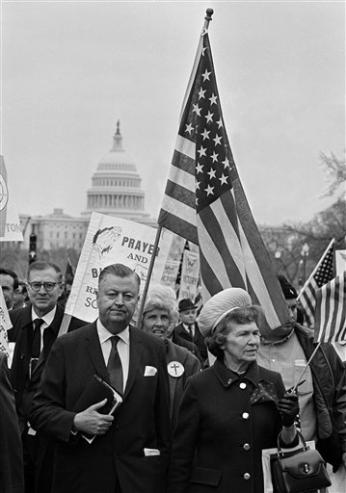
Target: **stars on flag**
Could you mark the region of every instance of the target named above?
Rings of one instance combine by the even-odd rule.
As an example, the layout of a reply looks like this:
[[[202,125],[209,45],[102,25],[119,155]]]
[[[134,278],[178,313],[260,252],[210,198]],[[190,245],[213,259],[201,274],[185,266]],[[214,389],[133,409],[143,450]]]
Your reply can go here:
[[[201,108],[197,105],[199,104],[193,104],[193,109],[192,111],[196,113],[199,116],[201,116]]]
[[[205,116],[207,123],[211,122],[213,121],[213,117],[214,113],[211,113],[209,110],[207,115],[205,115]]]
[[[209,184],[205,190],[207,194],[207,196],[212,195],[213,195],[214,191],[213,193],[214,187],[211,187]]]
[[[198,162],[196,166],[196,174],[203,173],[203,168],[205,167]]]
[[[215,150],[211,156],[213,163],[217,162],[218,154],[215,153]]]
[[[197,152],[199,153],[199,157],[206,156],[206,152],[207,148],[204,148],[202,145],[199,150]]]
[[[211,74],[211,70],[209,73],[207,69],[204,70],[206,71],[202,74],[203,80],[204,83],[206,80],[210,80],[209,78]]]
[[[191,134],[194,129],[193,125],[190,123],[186,124],[185,123],[186,130],[185,128],[185,132],[189,133],[190,136]]]
[[[214,139],[213,140],[215,143],[215,148],[217,145],[221,145],[221,142],[222,136],[220,136],[216,134]]]
[[[232,188],[232,181],[230,175],[231,166],[230,162],[231,158],[225,146],[227,139],[225,133],[213,67],[209,51],[204,46],[197,71],[194,89],[191,94],[191,99],[183,120],[182,134],[188,139],[195,143],[196,153],[195,178],[196,190],[196,208],[197,212],[215,200],[223,193]]]
[[[212,167],[209,172],[207,174],[209,175],[210,179],[210,180],[216,177],[216,172]]]
[[[227,184],[228,176],[227,176],[223,174],[222,174],[220,178],[219,179],[221,183],[221,185],[226,184]]]
[[[203,138],[203,140],[209,139],[209,137],[210,131],[207,131],[206,127],[203,132],[202,131],[201,135]]]
[[[208,98],[210,102],[210,106],[214,105],[212,104],[217,104],[216,102],[217,96],[213,93],[211,97],[209,98]]]
[[[205,96],[206,90],[205,90],[201,87],[198,93],[198,99],[200,99],[204,98],[205,100]]]

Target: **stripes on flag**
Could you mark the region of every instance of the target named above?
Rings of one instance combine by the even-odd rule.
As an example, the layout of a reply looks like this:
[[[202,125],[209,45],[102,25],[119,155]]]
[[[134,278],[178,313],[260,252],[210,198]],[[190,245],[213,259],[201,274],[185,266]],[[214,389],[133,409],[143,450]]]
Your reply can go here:
[[[325,284],[316,291],[315,334],[315,342],[346,342],[346,271]]]
[[[314,327],[315,320],[316,296],[318,289],[334,278],[334,261],[335,239],[332,239],[312,273],[306,282],[298,296],[302,310],[303,310],[306,322],[309,327]]]
[[[204,301],[219,291],[232,286],[246,288],[252,297],[254,303],[259,303],[264,309],[269,326],[273,329],[288,322],[289,318],[287,308],[278,282],[272,270],[271,261],[252,215],[236,169],[225,128],[215,76],[211,50],[207,31],[203,30],[198,47],[196,57],[182,109],[179,130],[163,201],[158,221],[160,226],[167,228],[186,239],[199,245],[200,255],[202,295]]]

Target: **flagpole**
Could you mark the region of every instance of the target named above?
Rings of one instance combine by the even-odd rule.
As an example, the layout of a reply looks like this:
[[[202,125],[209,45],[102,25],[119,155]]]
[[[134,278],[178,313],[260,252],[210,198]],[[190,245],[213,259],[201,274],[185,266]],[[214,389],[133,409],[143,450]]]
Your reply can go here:
[[[297,300],[298,302],[300,298],[302,293],[303,293],[310,280],[320,266],[320,265],[324,259],[324,258],[326,254],[334,243],[335,242],[335,238],[333,238],[328,245],[321,257],[319,261],[310,275],[306,281],[298,295]]]
[[[145,302],[152,273],[157,253],[160,236],[161,236],[162,226],[159,225],[156,235],[154,245],[153,253],[151,257],[146,281],[143,292],[141,298],[139,310],[138,312],[137,323],[141,321],[142,316]],[[212,16],[215,11],[211,8],[207,8],[202,31],[202,35],[207,32],[210,21],[212,20]],[[190,80],[193,81],[194,79],[194,74],[191,74]],[[199,53],[197,53],[196,59],[200,58],[199,57]],[[187,90],[187,95],[189,92]]]
[[[212,19],[212,14],[213,16],[214,10],[212,8],[208,8],[206,11],[206,13],[204,25],[204,29],[208,29],[209,24]]]
[[[180,120],[181,120],[183,112],[186,106],[191,90],[192,86],[194,82],[198,67],[202,51],[203,45],[203,37],[208,31],[209,24],[212,19],[212,16],[214,12],[211,8],[206,9],[206,14],[199,41],[195,58],[193,67],[184,97],[181,109]]]
[[[321,342],[319,342],[308,360],[301,373],[295,385],[292,390],[292,392],[293,394],[296,390],[300,382],[308,367],[321,345]]]
[[[148,274],[146,280],[143,292],[141,298],[140,305],[137,318],[137,324],[139,323],[142,317],[145,302],[152,273],[154,265],[154,264],[157,254],[159,242],[162,230],[162,226],[160,225],[159,224],[156,234],[154,245],[153,252],[151,256],[150,262],[148,270]]]

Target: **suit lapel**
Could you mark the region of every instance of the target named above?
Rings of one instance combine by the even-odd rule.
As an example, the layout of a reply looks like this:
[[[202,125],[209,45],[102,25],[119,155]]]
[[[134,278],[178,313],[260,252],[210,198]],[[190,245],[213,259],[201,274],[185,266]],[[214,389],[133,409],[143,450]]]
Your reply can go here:
[[[130,339],[130,349],[129,366],[129,370],[128,377],[125,389],[124,397],[127,397],[131,390],[136,378],[135,379],[140,363],[140,357],[142,349],[142,342],[137,332],[134,328],[130,326],[129,329]]]
[[[57,304],[56,312],[54,318],[49,326],[44,329],[43,338],[44,343],[43,345],[43,349],[40,354],[37,364],[36,364],[32,374],[33,375],[39,370],[46,360],[53,344],[57,336],[62,319],[63,315],[63,311],[61,307]]]
[[[96,327],[96,321],[92,325],[86,326],[80,330],[85,330],[85,337],[88,353],[96,372],[100,377],[109,382],[109,377],[105,363],[99,339]]]

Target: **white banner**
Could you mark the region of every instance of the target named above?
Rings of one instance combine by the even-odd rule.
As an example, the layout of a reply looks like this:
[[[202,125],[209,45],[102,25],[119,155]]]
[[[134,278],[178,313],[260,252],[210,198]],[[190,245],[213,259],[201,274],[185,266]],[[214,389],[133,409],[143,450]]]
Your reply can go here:
[[[141,277],[141,288],[144,288],[151,256],[154,250],[154,244],[156,233],[154,228],[123,219],[97,213],[92,213],[87,234],[75,274],[71,292],[65,309],[66,313],[88,322],[93,322],[97,317],[98,313],[96,299],[99,272],[108,265],[116,263],[122,263],[133,269]],[[151,282],[160,283],[173,236],[171,232],[163,230],[160,238],[158,255],[155,261]]]
[[[23,237],[18,214],[16,208],[12,192],[10,194],[9,190],[7,173],[4,161],[3,156],[0,156],[0,242],[11,241],[23,241]]]
[[[199,275],[199,255],[197,251],[193,251],[185,250],[183,255],[183,259],[181,276],[181,280],[179,294],[179,299],[189,298],[194,301],[197,294],[197,287]]]
[[[178,273],[180,262],[179,260],[172,260],[168,259],[165,266],[163,274],[162,273],[161,284],[163,284],[169,286],[175,290],[176,288],[176,281]]]
[[[341,274],[346,270],[346,250],[336,250],[335,253],[336,274],[336,275],[340,275]]]
[[[9,350],[7,332],[12,326],[8,312],[8,311],[3,293],[1,286],[0,287],[0,350],[4,352],[9,356]]]

